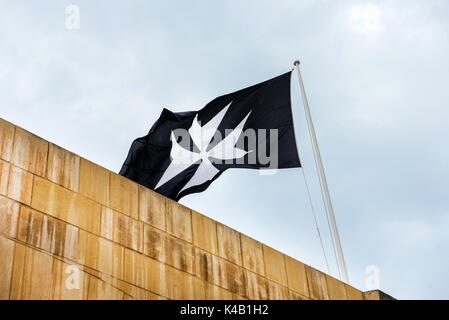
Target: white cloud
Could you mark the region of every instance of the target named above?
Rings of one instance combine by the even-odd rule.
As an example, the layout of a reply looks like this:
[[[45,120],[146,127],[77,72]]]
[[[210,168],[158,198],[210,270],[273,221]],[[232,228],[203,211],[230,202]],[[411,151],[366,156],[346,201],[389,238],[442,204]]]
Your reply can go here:
[[[384,238],[392,241],[392,246],[393,250],[389,250],[392,255],[398,255],[398,251],[406,249],[411,251],[424,250],[428,250],[433,248],[440,243],[447,243],[449,239],[449,233],[446,231],[449,230],[449,214],[445,214],[438,218],[438,221],[431,222],[425,219],[424,217],[420,219],[407,219],[388,221],[383,222],[381,226]]]
[[[384,31],[384,27],[382,19],[383,12],[380,6],[372,4],[365,4],[361,5],[357,5],[349,8],[347,13],[350,26],[353,31],[368,37],[377,37]]]

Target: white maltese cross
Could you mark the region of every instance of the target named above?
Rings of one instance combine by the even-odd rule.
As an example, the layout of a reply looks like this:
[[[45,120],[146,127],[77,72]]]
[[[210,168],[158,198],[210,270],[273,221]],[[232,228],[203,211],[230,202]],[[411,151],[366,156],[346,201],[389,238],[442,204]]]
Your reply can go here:
[[[157,189],[188,168],[192,165],[200,161],[200,164],[194,174],[178,194],[187,189],[204,183],[214,178],[220,171],[213,164],[212,159],[217,159],[221,161],[243,158],[248,152],[235,146],[239,138],[243,131],[243,128],[251,112],[251,110],[242,121],[221,141],[208,151],[208,147],[217,130],[232,102],[231,102],[207,123],[202,127],[198,120],[198,115],[196,115],[188,132],[199,152],[193,152],[184,148],[179,144],[173,131],[171,133],[172,148],[170,154],[171,162],[154,189]]]

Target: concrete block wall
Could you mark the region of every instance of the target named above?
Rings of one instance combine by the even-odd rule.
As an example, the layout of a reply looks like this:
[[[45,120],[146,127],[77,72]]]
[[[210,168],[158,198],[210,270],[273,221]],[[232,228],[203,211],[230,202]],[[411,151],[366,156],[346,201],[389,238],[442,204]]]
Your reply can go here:
[[[0,299],[301,299],[364,299],[363,292],[292,258],[243,234],[80,157],[0,118]]]

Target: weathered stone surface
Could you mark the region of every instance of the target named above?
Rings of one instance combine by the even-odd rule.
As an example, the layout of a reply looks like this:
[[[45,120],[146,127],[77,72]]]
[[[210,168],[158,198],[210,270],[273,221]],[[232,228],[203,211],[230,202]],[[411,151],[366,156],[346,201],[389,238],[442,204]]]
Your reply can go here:
[[[26,207],[22,206],[20,210],[20,214],[17,238],[22,241],[34,247],[41,248],[49,252],[51,249],[51,243],[53,231],[54,226],[53,223],[47,223],[48,219],[45,215]],[[46,229],[44,233],[43,231],[44,227]],[[44,219],[46,220],[44,224]]]
[[[100,241],[99,237],[83,230],[79,230],[79,252],[78,263],[86,266],[91,269],[98,270],[99,266],[100,252]]]
[[[114,218],[115,214],[113,210],[109,208],[102,206],[101,211],[100,235],[105,238],[110,239],[108,240],[113,240],[114,228]]]
[[[268,298],[270,300],[289,300],[289,292],[288,288],[277,283],[272,281],[267,280]]]
[[[124,252],[125,248],[121,246],[114,243],[113,245],[112,252],[112,276],[113,276],[118,279],[122,279],[123,278],[124,266]]]
[[[80,176],[79,189],[79,193],[106,206],[110,205],[109,204],[110,190],[110,172],[102,167],[91,162],[81,157],[80,164]]]
[[[168,298],[164,297],[148,291],[146,291],[146,295],[145,300],[169,300]]]
[[[193,274],[195,265],[194,258],[194,248],[190,243],[171,236],[153,227],[146,225],[144,228],[144,253],[152,258],[189,273]]]
[[[76,265],[68,264],[58,259],[54,259],[53,268],[52,280],[51,295],[51,299],[56,300],[86,300],[88,292],[88,284],[89,276]]]
[[[147,295],[148,291],[125,282],[120,280],[115,279],[107,275],[102,275],[102,280],[110,284],[112,284],[120,290],[124,292],[126,295],[138,300],[147,300]]]
[[[169,265],[186,272],[193,274],[195,265],[194,260],[194,249],[192,245],[182,240],[169,236],[167,237],[166,252],[166,263]]]
[[[47,159],[48,146],[48,142],[18,127],[16,127],[12,157],[12,163],[16,166],[40,176],[45,176]]]
[[[266,275],[268,279],[275,281],[282,285],[286,287],[287,285],[287,279],[284,255],[280,252],[276,250],[265,245],[263,245],[263,249]]]
[[[192,234],[191,213],[189,209],[181,205],[176,202],[166,198],[167,204],[167,232],[172,235],[179,238],[187,241],[192,243]]]
[[[125,299],[146,300],[167,300],[167,298],[146,290],[125,282],[112,277],[108,275],[102,274],[101,279],[111,285],[115,287],[121,291],[125,293]]]
[[[166,204],[165,197],[153,191],[142,186],[139,186],[139,219],[157,228],[162,230],[166,230]]]
[[[8,197],[12,199],[16,200],[27,205],[31,203],[32,188],[33,182],[33,175],[30,173],[24,170],[14,166],[11,166],[9,176],[9,180],[7,192]]]
[[[331,300],[347,300],[347,296],[344,283],[328,275],[326,275],[327,286],[329,298]]]
[[[290,257],[285,255],[286,268],[289,288],[304,296],[309,296],[309,292],[305,268],[304,264]]]
[[[2,196],[0,196],[0,232],[10,237],[15,237],[17,233],[17,229],[19,216],[19,204],[12,200]]]
[[[11,288],[10,299],[15,300],[19,299],[22,300],[45,300],[50,298],[50,294],[52,273],[52,258],[51,256],[30,248],[28,248],[20,244],[16,243],[15,247],[14,262]]]
[[[364,300],[396,300],[395,298],[391,296],[380,290],[372,290],[363,293]]]
[[[205,287],[206,295],[206,300],[232,300],[233,296],[231,292],[219,287],[209,283],[206,283]]]
[[[147,288],[148,284],[148,278],[147,274],[150,270],[147,269],[146,266],[148,262],[143,255],[131,250],[125,248],[124,263],[124,271],[123,276],[125,281],[142,288]]]
[[[172,299],[181,300],[189,300],[191,299],[196,300],[200,299],[205,300],[205,286],[203,281],[189,274],[167,266],[166,268],[167,278],[166,277],[167,284],[168,298]]]
[[[113,242],[102,238],[99,238],[99,253],[98,270],[102,273],[112,275],[113,271]]]
[[[249,300],[248,298],[240,296],[241,295],[235,294],[233,292],[232,296],[232,300]]]
[[[144,225],[144,254],[161,262],[167,262],[166,254],[167,256],[167,234],[160,230],[147,225]]]
[[[0,119],[0,158],[7,161],[11,161],[12,151],[14,138],[15,126],[12,124],[2,119]]]
[[[67,258],[76,261],[78,258],[78,228],[67,224],[59,220],[54,219],[27,207],[22,206],[20,210],[20,217],[19,224],[18,239],[29,244],[30,245],[52,253],[53,255]]]
[[[79,191],[80,169],[80,157],[60,147],[50,143],[49,145],[48,164],[46,176],[49,180],[55,183],[63,186],[73,191],[78,192]]]
[[[217,226],[217,236],[220,241],[218,241],[218,250],[219,256],[228,260],[238,265],[242,265],[241,251],[240,242],[240,233],[222,224],[218,223]]]
[[[79,229],[76,227],[59,221],[55,225],[54,241],[52,243],[51,252],[56,256],[62,256],[68,259],[75,261],[78,259],[79,233]]]
[[[348,300],[363,300],[363,292],[349,285],[345,284],[346,291],[346,295]]]
[[[169,291],[168,282],[168,277],[166,274],[166,270],[167,266],[144,255],[128,249],[125,249],[124,262],[123,280],[135,286],[140,287],[164,297],[168,297]]]
[[[381,300],[380,296],[380,292],[382,291],[376,290],[371,290],[373,291],[368,291],[363,293],[363,296],[364,300],[374,300],[376,301]]]
[[[89,283],[88,300],[123,300],[124,296],[124,293],[116,288],[113,287],[107,283],[93,276],[89,276]]]
[[[308,296],[304,296],[298,293],[291,290],[289,290],[290,301],[291,300],[311,300]]]
[[[110,207],[115,210],[120,212],[135,219],[138,219],[138,185],[134,182],[124,177],[117,174],[111,172],[110,181],[111,185],[110,190]]]
[[[228,290],[241,296],[246,296],[246,281],[243,268],[236,266],[236,265],[216,256],[212,256],[213,274],[214,284],[222,287]]]
[[[246,293],[246,297],[253,300],[267,300],[268,298],[267,284],[267,280],[263,277],[247,270],[245,271],[246,281],[246,286],[247,288]]]
[[[0,195],[7,195],[8,182],[9,178],[10,169],[11,165],[9,163],[2,160],[0,160]]]
[[[144,288],[148,290],[164,297],[169,297],[168,278],[167,272],[168,266],[161,263],[148,257],[142,255],[141,258],[143,262],[142,264],[143,268],[144,276]]]
[[[124,250],[124,267],[123,276],[122,280],[123,280],[134,285],[141,287],[145,287],[145,285],[143,281],[139,283],[136,281],[137,277],[137,275],[139,272],[138,268],[141,267],[139,262],[137,261],[140,260],[140,255],[133,251],[126,248]]]
[[[308,283],[309,292],[312,299],[317,300],[329,300],[329,296],[327,286],[326,279],[326,275],[319,271],[308,266],[305,266]]]
[[[79,194],[75,193],[60,186],[35,176],[33,186],[33,192],[31,206],[35,209],[43,212],[93,233],[100,234],[101,209],[101,205]]]
[[[192,211],[192,221],[193,239],[194,245],[198,247],[208,251],[215,255],[218,255],[218,249],[216,228],[216,222],[213,220],[195,211]]]
[[[123,214],[108,208],[104,207],[102,209],[102,221],[101,234],[107,238],[124,246],[143,253],[143,249],[144,231],[143,233],[144,226],[142,222],[133,219]]]
[[[243,266],[247,269],[260,275],[265,276],[265,270],[263,254],[263,247],[261,243],[243,234],[240,234],[241,240],[241,245],[243,262]]]
[[[195,275],[199,278],[208,282],[213,282],[213,268],[212,255],[208,252],[198,248],[195,248]]]
[[[14,242],[0,235],[0,300],[8,300],[10,292],[11,280],[12,271],[14,258]]]

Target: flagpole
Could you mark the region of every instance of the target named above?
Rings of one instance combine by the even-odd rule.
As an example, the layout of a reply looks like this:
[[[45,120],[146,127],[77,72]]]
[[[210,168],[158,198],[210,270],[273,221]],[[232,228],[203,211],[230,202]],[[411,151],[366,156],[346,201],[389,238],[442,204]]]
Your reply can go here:
[[[349,284],[349,279],[340,239],[335,217],[331,201],[330,195],[326,178],[321,157],[315,132],[307,98],[305,91],[303,82],[299,66],[300,62],[295,60],[294,65],[297,71],[297,73],[301,91],[301,94],[303,102],[308,123],[309,124],[313,147],[315,152],[317,164],[318,164],[319,172],[322,183],[326,203],[328,210],[333,236],[337,248],[337,255],[341,272],[343,279],[343,281]]]

